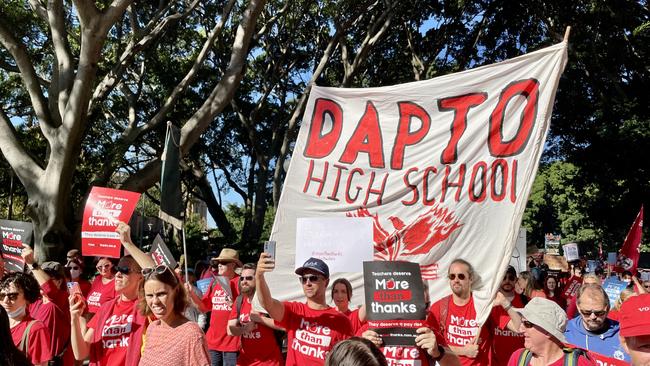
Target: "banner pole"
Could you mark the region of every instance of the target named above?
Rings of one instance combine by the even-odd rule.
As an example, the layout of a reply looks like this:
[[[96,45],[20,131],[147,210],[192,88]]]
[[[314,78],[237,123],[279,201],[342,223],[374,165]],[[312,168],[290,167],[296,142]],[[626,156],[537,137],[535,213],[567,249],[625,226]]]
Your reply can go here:
[[[188,275],[188,260],[186,244],[186,239],[184,226],[183,224],[182,231],[182,236],[183,246],[184,256],[185,278],[185,282],[189,284]]]
[[[566,42],[568,42],[569,37],[571,29],[571,26],[567,26],[565,32],[563,41]]]

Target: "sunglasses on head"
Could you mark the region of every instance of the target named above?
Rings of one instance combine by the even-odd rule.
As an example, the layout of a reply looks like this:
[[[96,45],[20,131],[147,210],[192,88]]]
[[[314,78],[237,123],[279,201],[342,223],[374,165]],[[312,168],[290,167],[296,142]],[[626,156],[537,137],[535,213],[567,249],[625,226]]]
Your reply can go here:
[[[316,275],[305,275],[300,277],[300,280],[302,284],[306,284],[308,282],[314,283],[320,280],[320,276]]]
[[[20,293],[16,292],[12,292],[14,293],[0,293],[0,301],[4,301],[6,297],[8,301],[16,301]]]
[[[466,275],[462,273],[457,274],[453,273],[450,273],[448,276],[449,280],[455,280],[457,276],[460,281],[461,279],[461,281],[466,279]]]
[[[240,282],[245,281],[252,281],[254,280],[254,276],[240,276],[239,280]]]
[[[127,275],[133,271],[130,267],[126,266],[116,266],[114,267],[116,271],[125,275]]]
[[[173,273],[169,267],[165,265],[159,265],[155,267],[150,267],[144,268],[141,270],[141,274],[142,274],[145,280],[147,279],[154,273],[161,275],[167,271],[169,271],[173,276]],[[176,277],[175,274],[174,277]]]
[[[592,314],[598,317],[604,316],[607,312],[606,310],[602,310],[598,311],[594,310],[580,310],[580,312],[583,316],[588,317],[590,317]]]

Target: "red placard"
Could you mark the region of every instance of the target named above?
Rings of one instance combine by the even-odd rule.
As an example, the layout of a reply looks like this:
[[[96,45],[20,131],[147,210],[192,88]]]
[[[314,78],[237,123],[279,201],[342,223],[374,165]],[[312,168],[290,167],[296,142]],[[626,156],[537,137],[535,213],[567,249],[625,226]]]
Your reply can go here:
[[[82,236],[82,256],[97,256],[119,258],[121,245],[118,234],[114,231],[119,221],[125,222],[129,222],[131,216],[134,211],[141,193],[106,188],[102,187],[93,187],[87,200],[84,212],[81,236]]]
[[[576,295],[580,286],[582,283],[582,279],[581,277],[573,276],[568,281],[565,287],[564,296],[566,299],[570,298]]]

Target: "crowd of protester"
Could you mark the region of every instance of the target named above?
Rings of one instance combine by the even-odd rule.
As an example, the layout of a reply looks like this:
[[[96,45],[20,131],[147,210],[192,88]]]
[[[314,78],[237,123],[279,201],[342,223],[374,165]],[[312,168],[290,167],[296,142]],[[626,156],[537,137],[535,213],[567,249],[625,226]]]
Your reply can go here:
[[[275,261],[269,253],[262,253],[257,263],[241,263],[237,250],[226,248],[211,255],[207,266],[185,271],[158,264],[132,242],[128,225],[120,223],[116,230],[128,255],[121,258],[83,258],[78,250],[68,251],[65,265],[55,262],[38,263],[30,246],[25,246],[22,254],[26,267],[23,273],[7,273],[0,259],[0,365],[80,365],[87,361],[92,365],[224,365],[228,366],[333,365],[574,365],[650,365],[650,284],[629,273],[613,274],[630,283],[612,308],[603,286],[605,272],[587,273],[576,263],[568,273],[550,271],[539,257],[530,258],[527,270],[519,273],[511,266],[507,268],[486,320],[479,323],[473,295],[480,280],[470,260],[457,258],[445,269],[451,294],[430,305],[427,281],[423,281],[427,316],[423,326],[418,329],[412,346],[385,345],[379,331],[368,326],[366,307],[351,304],[352,286],[346,278],[331,281],[328,263],[312,257],[295,271],[305,301],[286,302],[275,299],[264,275],[275,269]],[[196,285],[197,278],[211,280],[203,293]],[[263,310],[259,311],[254,305],[256,297]],[[567,291],[577,281],[576,291]]]

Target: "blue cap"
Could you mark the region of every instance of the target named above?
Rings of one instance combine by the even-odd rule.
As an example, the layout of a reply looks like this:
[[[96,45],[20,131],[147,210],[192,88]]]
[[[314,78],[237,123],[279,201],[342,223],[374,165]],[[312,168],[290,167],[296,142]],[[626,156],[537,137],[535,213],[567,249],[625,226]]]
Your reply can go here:
[[[317,258],[311,257],[303,264],[303,266],[295,270],[295,273],[302,276],[306,270],[313,270],[322,274],[327,278],[329,278],[329,268],[327,264],[322,260]]]

